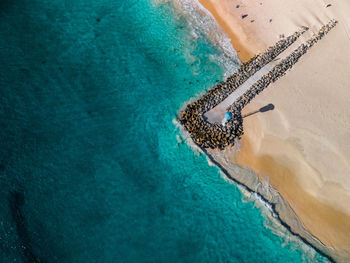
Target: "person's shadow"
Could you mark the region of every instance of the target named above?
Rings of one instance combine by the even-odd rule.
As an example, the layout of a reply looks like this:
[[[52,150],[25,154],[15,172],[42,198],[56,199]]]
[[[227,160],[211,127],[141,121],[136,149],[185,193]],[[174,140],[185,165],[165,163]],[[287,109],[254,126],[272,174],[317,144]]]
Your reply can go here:
[[[259,112],[263,113],[264,112],[271,111],[269,110],[274,110],[275,106],[274,105],[270,103],[270,104],[267,105],[263,107],[258,110],[251,112],[242,116],[244,118],[250,116]]]

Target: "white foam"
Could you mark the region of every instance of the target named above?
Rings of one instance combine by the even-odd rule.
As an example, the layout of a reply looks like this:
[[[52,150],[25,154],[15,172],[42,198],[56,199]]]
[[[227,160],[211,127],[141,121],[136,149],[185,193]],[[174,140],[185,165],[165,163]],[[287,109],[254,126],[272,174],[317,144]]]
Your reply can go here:
[[[239,190],[242,194],[242,202],[253,202],[255,207],[259,209],[264,219],[264,223],[265,227],[271,230],[274,234],[279,236],[283,238],[284,242],[282,245],[282,247],[286,246],[287,244],[290,245],[296,249],[300,246],[303,250],[304,254],[303,253],[304,260],[308,262],[310,259],[314,259],[316,257],[317,253],[314,248],[307,244],[302,241],[299,237],[294,235],[286,228],[281,224],[277,214],[274,211],[271,204],[265,201],[259,194],[251,192],[247,190],[242,186],[238,185]]]
[[[212,166],[216,166],[216,164],[212,162],[208,156],[207,157],[207,161],[209,166],[214,167]],[[221,170],[220,171],[221,173]]]
[[[210,55],[210,59],[223,66],[225,71],[224,75],[224,79],[232,75],[240,66],[241,62],[237,55],[237,53],[234,49],[228,36],[209,11],[202,6],[197,0],[153,0],[155,5],[160,5],[166,3],[172,3],[175,9],[176,14],[186,19],[191,36],[195,39],[198,39],[203,34],[220,52],[216,55]]]
[[[183,141],[192,149],[197,156],[199,156],[204,153],[201,148],[194,143],[190,135],[183,127],[175,117],[172,122],[175,126],[179,129],[182,140]]]

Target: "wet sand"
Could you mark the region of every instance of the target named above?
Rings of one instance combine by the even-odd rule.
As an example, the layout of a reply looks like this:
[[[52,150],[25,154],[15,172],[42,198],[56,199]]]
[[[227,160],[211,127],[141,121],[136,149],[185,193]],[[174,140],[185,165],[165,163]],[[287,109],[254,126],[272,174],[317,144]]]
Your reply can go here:
[[[200,0],[201,4],[211,12],[229,36],[241,59],[246,62],[253,54],[259,53],[282,37],[295,31],[301,26],[308,26],[311,30],[315,30],[333,18],[339,21],[339,25],[307,53],[285,76],[269,87],[253,100],[244,110],[244,115],[270,103],[274,104],[275,110],[267,112],[255,114],[244,119],[244,132],[241,148],[237,155],[233,151],[224,153],[230,161],[244,167],[249,167],[257,173],[262,181],[267,180],[282,196],[294,211],[302,225],[315,237],[327,246],[334,249],[337,260],[349,263],[350,257],[350,113],[349,107],[350,97],[350,17],[345,14],[350,14],[350,2],[344,1],[294,0],[278,1],[270,0],[251,2],[220,0]],[[240,16],[245,14],[249,14],[244,19]],[[331,7],[325,7],[330,3]]]

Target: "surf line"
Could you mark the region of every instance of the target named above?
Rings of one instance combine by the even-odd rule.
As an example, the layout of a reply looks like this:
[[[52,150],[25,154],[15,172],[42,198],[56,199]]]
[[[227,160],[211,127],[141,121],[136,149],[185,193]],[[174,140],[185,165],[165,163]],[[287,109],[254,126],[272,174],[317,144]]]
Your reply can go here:
[[[300,229],[311,236],[311,240],[293,230],[291,226],[282,218],[276,206],[277,204],[270,201],[262,194],[256,191],[229,173],[208,151],[210,149],[218,149],[222,150],[229,146],[234,145],[236,140],[241,138],[243,134],[243,119],[241,113],[242,109],[257,95],[270,85],[281,77],[298,62],[301,57],[316,43],[320,40],[333,28],[337,25],[338,21],[332,20],[321,28],[317,34],[312,35],[307,41],[298,41],[299,37],[304,34],[310,29],[303,27],[298,31],[284,39],[279,41],[273,46],[269,48],[263,53],[254,57],[246,63],[241,66],[236,73],[223,82],[214,86],[205,94],[195,101],[188,104],[183,111],[179,112],[178,120],[181,125],[189,134],[194,143],[207,155],[210,161],[220,168],[227,177],[240,185],[246,190],[251,193],[256,193],[262,200],[271,205],[272,209],[276,216],[276,219],[291,233],[297,237],[331,262],[335,262],[327,246],[309,233],[300,225]],[[281,196],[279,197],[287,204],[289,209],[295,214],[293,210]],[[226,113],[230,113],[228,119]]]

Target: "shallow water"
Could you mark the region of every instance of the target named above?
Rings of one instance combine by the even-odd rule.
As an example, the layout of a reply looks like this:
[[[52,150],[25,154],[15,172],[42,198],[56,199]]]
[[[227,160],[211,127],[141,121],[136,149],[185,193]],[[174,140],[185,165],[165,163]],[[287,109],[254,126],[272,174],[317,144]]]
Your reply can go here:
[[[246,200],[237,186],[224,180],[216,167],[209,166],[205,156],[199,156],[181,139],[179,129],[172,123],[178,110],[185,101],[208,88],[227,73],[227,65],[223,62],[218,63],[213,58],[222,57],[221,51],[212,45],[198,30],[195,35],[183,16],[176,14],[170,3],[157,5],[146,0],[80,1],[37,0],[7,1],[0,2],[0,66],[0,121],[1,135],[0,146],[0,262],[326,262],[322,257],[298,241],[289,241],[288,233],[281,236],[275,235],[264,216],[264,208],[257,208],[254,202]]]

